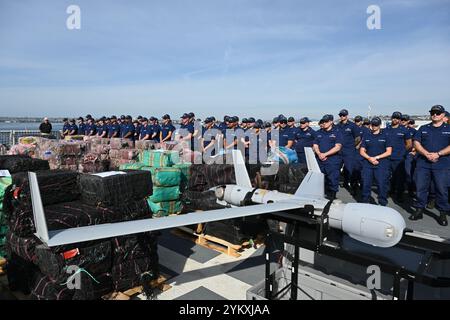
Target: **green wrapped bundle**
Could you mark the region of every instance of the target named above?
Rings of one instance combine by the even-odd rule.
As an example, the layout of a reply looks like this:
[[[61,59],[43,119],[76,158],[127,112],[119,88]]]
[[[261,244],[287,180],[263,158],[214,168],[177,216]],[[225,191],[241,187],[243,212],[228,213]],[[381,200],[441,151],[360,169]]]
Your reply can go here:
[[[152,201],[148,198],[147,197],[147,202],[152,212],[154,217],[162,217],[167,216],[171,214],[177,214],[181,213],[182,209],[182,205],[181,201],[169,201],[159,202],[157,203]]]
[[[2,209],[3,209],[3,204],[4,196],[6,189],[12,182],[12,178],[10,177],[1,177],[0,180],[0,257],[4,257],[6,253],[4,249],[5,249],[4,246],[6,241],[5,237],[8,230],[6,223]]]
[[[180,169],[181,173],[181,182],[186,183],[188,182],[190,175],[190,168],[192,164],[190,163],[182,163],[172,166],[175,168],[176,168]]]
[[[175,164],[180,163],[180,159],[179,152],[177,151],[153,150],[142,150],[139,155],[139,162],[143,163],[145,166],[154,167],[169,167]]]
[[[157,186],[153,187],[153,193],[148,199],[153,202],[161,202],[178,200],[179,198],[180,191],[179,186],[169,187],[155,187]]]
[[[122,164],[119,166],[119,170],[141,170],[141,168],[145,166],[144,165],[143,163],[136,162],[138,163],[128,163]]]
[[[167,168],[151,168],[154,170],[150,170],[152,173],[152,181],[154,186],[159,187],[167,187],[178,186],[180,185],[181,177],[181,173],[180,169],[176,168],[169,167]]]

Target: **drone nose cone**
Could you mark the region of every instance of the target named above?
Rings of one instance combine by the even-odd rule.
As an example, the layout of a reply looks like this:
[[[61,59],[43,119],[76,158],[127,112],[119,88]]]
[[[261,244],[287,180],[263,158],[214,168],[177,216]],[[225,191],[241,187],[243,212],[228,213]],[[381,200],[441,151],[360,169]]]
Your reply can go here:
[[[342,230],[347,233],[353,238],[365,243],[380,247],[391,247],[396,245],[401,239],[406,225],[402,216],[395,210],[391,208],[378,206],[368,204],[353,203],[345,205],[345,206],[342,218]]]

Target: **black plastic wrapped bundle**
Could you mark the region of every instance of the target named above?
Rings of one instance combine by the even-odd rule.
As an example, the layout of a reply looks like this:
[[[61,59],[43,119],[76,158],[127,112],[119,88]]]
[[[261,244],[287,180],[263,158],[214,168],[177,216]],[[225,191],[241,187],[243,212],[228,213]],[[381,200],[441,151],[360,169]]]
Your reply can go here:
[[[36,236],[25,237],[21,237],[10,231],[6,234],[7,249],[10,255],[14,254],[25,260],[29,262],[36,263],[37,258],[35,250],[36,246],[42,244],[40,240]]]
[[[150,256],[150,257],[128,260],[120,264],[113,266],[111,272],[114,290],[117,291],[121,291],[129,289],[138,286],[142,285],[144,281],[152,280],[157,278],[159,272],[158,263],[158,255],[155,253]]]
[[[199,210],[204,210],[204,211],[208,210],[221,209],[225,207],[216,203],[217,199],[214,192],[215,191],[205,191],[203,192],[187,190],[181,195],[181,200],[183,203],[183,212],[193,212]]]
[[[80,176],[81,197],[82,201],[88,204],[96,206],[117,206],[125,202],[129,202],[133,200],[140,200],[152,194],[152,187],[151,172],[147,171],[126,170],[126,174],[117,174],[105,177],[101,177],[96,175],[86,174]]]
[[[151,213],[145,200],[139,200],[120,204],[119,206],[111,207],[97,207],[86,204],[79,201],[57,204],[45,207],[45,211],[47,222],[47,226],[49,230],[55,230],[109,223],[119,222],[147,218],[151,218]]]
[[[64,202],[76,201],[80,199],[80,191],[78,181],[79,173],[71,171],[61,170],[47,170],[36,172],[38,182],[43,206]],[[21,172],[12,175],[12,184],[16,187],[12,190],[19,188],[20,192],[16,191],[20,196],[18,200],[19,202],[23,202],[31,208],[31,199],[30,190],[27,172]]]
[[[55,280],[63,279],[67,277],[67,268],[70,266],[76,266],[84,269],[94,276],[106,273],[110,271],[112,262],[111,241],[108,240],[104,241],[98,241],[86,243],[72,244],[69,246],[47,248],[49,247],[42,245],[37,246],[35,251],[37,256],[36,263],[43,274],[47,275],[50,279]]]
[[[254,217],[249,217],[217,221],[206,223],[204,232],[205,234],[219,238],[234,244],[241,244],[247,240],[254,239],[259,235],[265,234],[268,228],[266,220],[263,216],[252,216]]]
[[[113,257],[113,265],[118,265],[130,260],[139,259],[153,256],[157,251],[157,236],[155,233],[147,232],[133,235],[118,237],[112,239]]]
[[[29,294],[31,289],[33,276],[38,270],[37,266],[31,262],[24,259],[17,255],[12,252],[9,255],[7,263],[7,276],[9,289],[12,291],[20,291],[25,294]]]
[[[286,184],[295,184],[299,185],[306,175],[308,171],[307,166],[302,164],[280,164],[276,179],[278,184],[278,186]]]
[[[28,156],[20,155],[0,155],[0,168],[8,170],[12,174],[19,172],[30,171],[49,170],[49,165],[48,161],[39,159],[32,158]]]
[[[64,281],[56,281],[39,272],[36,272],[33,277],[31,289],[31,299],[36,300],[91,300],[98,299],[102,296],[112,291],[112,285],[111,276],[107,274],[100,275],[92,278],[89,274],[82,272],[79,273],[80,284],[80,288],[69,288],[67,285],[67,281],[72,281],[68,273],[66,280]]]

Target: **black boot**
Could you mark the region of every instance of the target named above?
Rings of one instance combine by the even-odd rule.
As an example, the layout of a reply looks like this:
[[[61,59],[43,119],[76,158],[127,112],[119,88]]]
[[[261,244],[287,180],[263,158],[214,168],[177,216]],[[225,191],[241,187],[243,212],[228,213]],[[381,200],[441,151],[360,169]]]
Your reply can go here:
[[[411,220],[415,221],[423,218],[423,214],[424,210],[423,208],[418,208],[409,218],[409,220]]]
[[[331,191],[327,194],[326,198],[329,200],[331,200],[331,201],[336,199],[336,192]]]
[[[442,226],[446,226],[448,225],[447,216],[447,212],[442,212],[441,211],[440,216],[438,219],[438,223]]]

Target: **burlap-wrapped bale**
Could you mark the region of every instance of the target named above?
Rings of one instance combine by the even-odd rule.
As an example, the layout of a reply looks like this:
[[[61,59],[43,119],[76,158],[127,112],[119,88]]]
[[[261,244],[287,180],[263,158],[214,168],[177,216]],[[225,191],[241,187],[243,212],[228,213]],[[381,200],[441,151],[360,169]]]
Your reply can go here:
[[[133,148],[133,141],[129,139],[115,138],[111,138],[110,141],[110,148],[113,149],[122,149]]]
[[[126,174],[117,174],[110,176],[104,177],[96,175],[85,174],[80,176],[81,198],[83,202],[96,206],[98,205],[105,206],[118,206],[122,203],[127,203],[133,200],[141,200],[152,194],[152,186],[151,173],[147,171],[138,171],[131,170],[127,171],[122,171]]]

